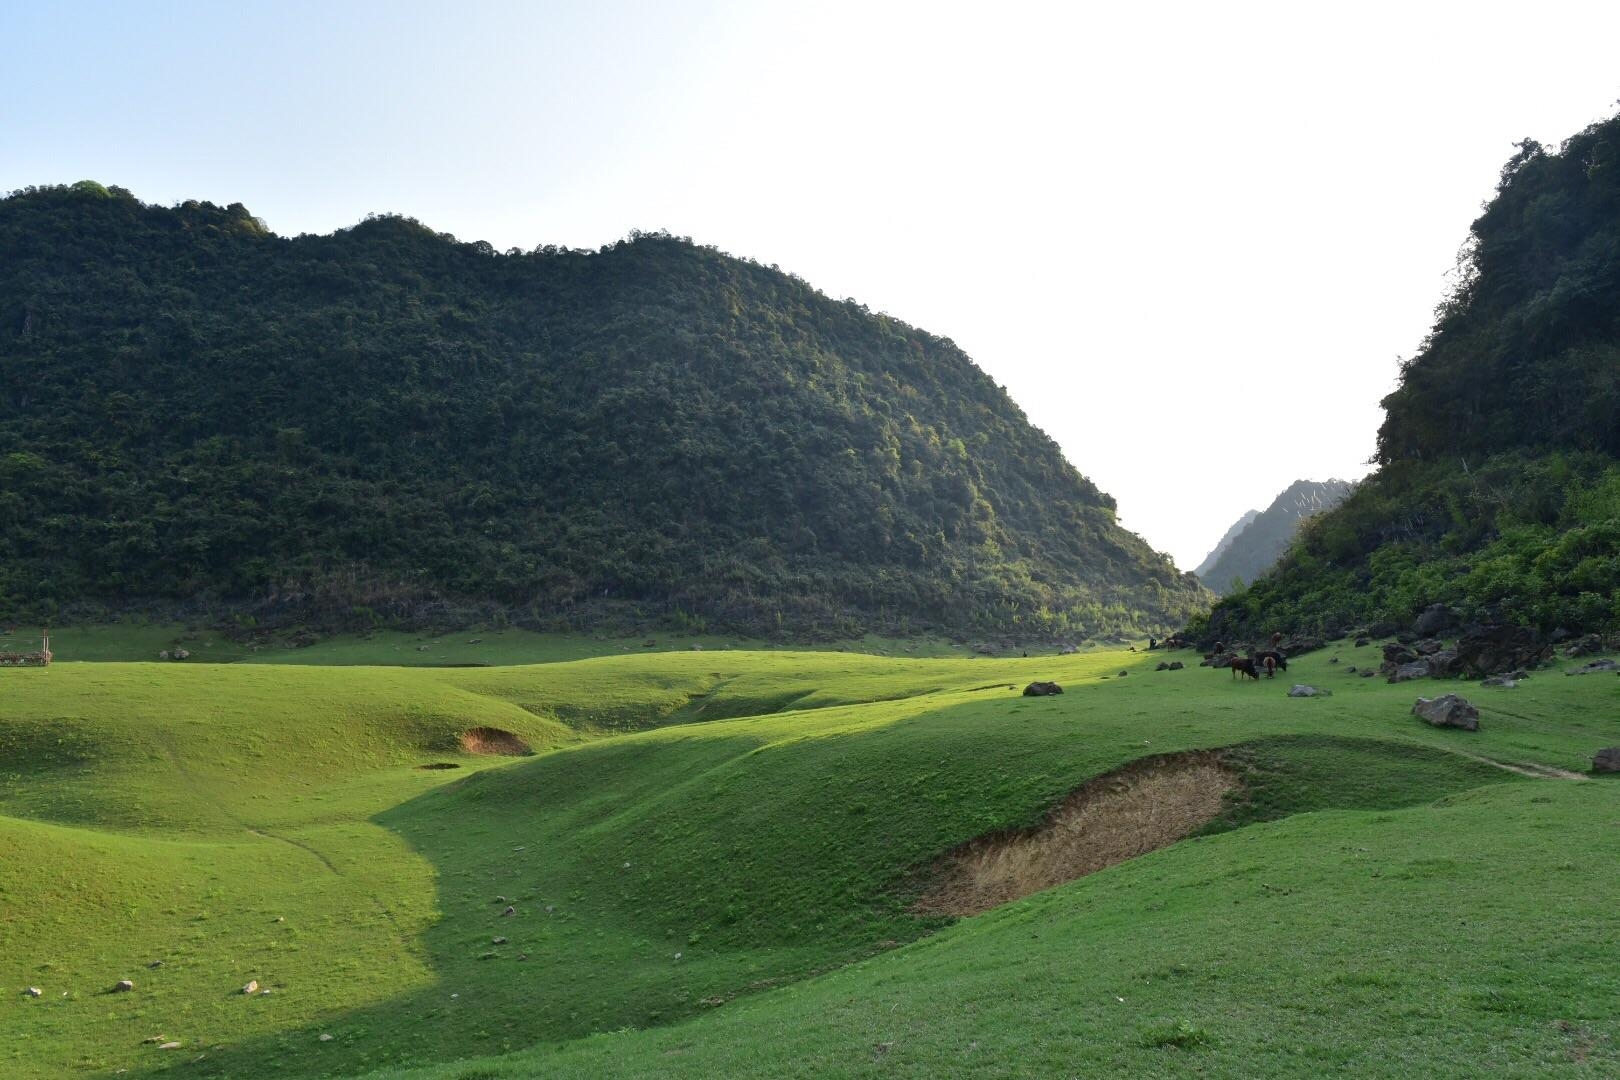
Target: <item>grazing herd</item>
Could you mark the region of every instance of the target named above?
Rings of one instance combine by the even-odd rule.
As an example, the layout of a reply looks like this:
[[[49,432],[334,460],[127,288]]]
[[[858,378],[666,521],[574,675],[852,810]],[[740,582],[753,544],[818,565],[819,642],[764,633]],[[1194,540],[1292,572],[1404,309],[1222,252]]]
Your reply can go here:
[[[1213,651],[1204,656],[1205,662],[1216,666],[1229,668],[1233,679],[1238,680],[1245,676],[1258,681],[1263,671],[1267,678],[1274,678],[1278,670],[1287,671],[1286,655],[1279,648],[1282,635],[1274,632],[1268,649],[1256,651],[1247,657],[1225,656],[1225,645],[1217,641]]]

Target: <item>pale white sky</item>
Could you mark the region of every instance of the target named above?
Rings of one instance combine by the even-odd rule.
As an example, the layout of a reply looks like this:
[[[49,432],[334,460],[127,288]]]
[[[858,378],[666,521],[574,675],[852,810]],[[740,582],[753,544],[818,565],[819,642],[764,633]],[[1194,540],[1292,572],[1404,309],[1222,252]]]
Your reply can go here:
[[[1119,505],[1122,522],[1190,569],[1245,509],[1263,507],[1293,479],[1362,476],[1398,360],[1420,344],[1459,247],[1517,138],[1555,142],[1611,112],[1620,93],[1620,3],[1101,4],[799,3],[299,3],[0,5],[0,189],[89,178],[126,186],[146,201],[241,201],[285,235],[344,227],[373,211],[395,211],[495,247],[598,246],[636,228],[661,228],[795,272],[834,297],[851,297],[958,342]]]

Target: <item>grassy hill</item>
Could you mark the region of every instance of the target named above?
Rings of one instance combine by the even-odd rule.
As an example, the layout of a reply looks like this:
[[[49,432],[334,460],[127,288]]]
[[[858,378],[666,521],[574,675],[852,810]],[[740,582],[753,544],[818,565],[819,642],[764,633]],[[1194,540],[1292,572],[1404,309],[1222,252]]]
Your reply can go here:
[[[1620,742],[1613,678],[1538,676],[1514,691],[1477,691],[1484,727],[1477,735],[1429,728],[1409,715],[1412,690],[1343,674],[1378,650],[1311,653],[1290,674],[1334,689],[1330,699],[1287,699],[1285,683],[1245,684],[1208,670],[1152,671],[1160,653],[919,660],[828,653],[680,652],[485,669],[82,663],[6,672],[0,704],[0,1022],[6,1075],[325,1076],[425,1066],[433,1077],[564,1075],[1046,1074],[1057,1068],[1256,1075],[1328,1069],[1469,1071],[1468,1065],[1613,1071],[1620,982],[1593,943],[1611,936],[1619,889],[1604,857],[1620,784],[1530,778],[1503,765],[1583,771],[1594,748]],[[983,833],[1033,824],[1081,783],[1145,756],[1222,747],[1243,788],[1201,837],[959,923],[910,913],[938,856]],[[477,728],[507,731],[537,753],[500,759],[464,752],[461,736]],[[1011,691],[1033,678],[1058,678],[1066,694],[1037,700]],[[238,993],[251,978],[271,995]]]
[[[1404,367],[1378,436],[1377,470],[1336,510],[1312,520],[1276,571],[1223,600],[1191,629],[1210,638],[1241,639],[1281,626],[1332,632],[1370,621],[1405,625],[1428,604],[1446,603],[1467,618],[1591,632],[1620,630],[1620,122],[1620,115],[1589,127],[1553,150],[1527,139],[1504,168],[1496,195],[1473,226],[1461,259],[1458,288],[1440,304],[1432,333]]]
[[[1208,597],[1115,519],[1113,500],[1082,477],[997,385],[949,341],[820,293],[793,276],[664,235],[639,236],[598,250],[493,251],[398,217],[373,218],[329,236],[277,237],[240,205],[145,206],[124,190],[86,182],[0,198],[0,602],[0,619],[94,621],[111,610],[275,626],[427,628],[497,622],[547,629],[650,623],[806,638],[945,629],[1052,638],[1144,633],[1179,622]]]

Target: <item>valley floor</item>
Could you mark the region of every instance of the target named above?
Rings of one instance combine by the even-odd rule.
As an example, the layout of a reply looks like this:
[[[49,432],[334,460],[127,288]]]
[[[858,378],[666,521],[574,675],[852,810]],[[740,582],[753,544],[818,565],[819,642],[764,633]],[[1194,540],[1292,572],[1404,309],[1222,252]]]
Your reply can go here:
[[[1620,875],[1614,874],[1620,783],[1584,777],[1595,749],[1620,743],[1620,679],[1545,671],[1512,690],[1355,678],[1378,651],[1337,646],[1296,660],[1286,679],[1255,684],[1204,669],[1154,671],[1165,653],[1089,652],[1064,657],[911,659],[842,653],[706,649],[484,668],[82,662],[0,673],[0,1031],[0,1075],[26,1077],[106,1075],[191,1077],[852,1076],[1611,1074],[1620,1069],[1620,975],[1605,947],[1620,927]],[[981,834],[1033,825],[1082,783],[1146,756],[1212,749],[1238,780],[1211,823],[1187,840],[967,919],[915,913],[941,855]],[[1414,697],[1463,691],[1482,708],[1479,733],[1431,728],[1409,714]],[[1034,678],[1063,683],[1063,696],[1025,699],[1017,691]],[[1331,698],[1287,698],[1293,680],[1332,689]],[[470,753],[468,748],[531,749],[520,757]]]

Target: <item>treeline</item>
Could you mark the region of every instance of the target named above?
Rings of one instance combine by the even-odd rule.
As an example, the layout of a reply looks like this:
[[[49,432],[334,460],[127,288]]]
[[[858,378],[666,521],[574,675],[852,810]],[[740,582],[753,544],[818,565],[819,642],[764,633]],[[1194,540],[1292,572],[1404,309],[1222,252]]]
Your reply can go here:
[[[1222,601],[1191,629],[1207,637],[1240,637],[1273,625],[1332,631],[1372,621],[1404,625],[1426,604],[1444,601],[1471,618],[1577,631],[1620,629],[1620,116],[1582,130],[1554,151],[1527,139],[1504,168],[1496,196],[1472,227],[1456,291],[1437,309],[1435,327],[1384,403],[1387,415],[1378,436],[1377,469],[1338,509],[1311,520],[1276,571]]]
[[[240,205],[147,206],[122,190],[86,183],[16,192],[0,206],[0,617],[39,619],[145,609],[231,615],[244,622],[415,623],[474,618],[572,626],[651,618],[761,632],[952,629],[1091,636],[1161,629],[1195,611],[1203,591],[1114,520],[1112,500],[1074,470],[1008,397],[950,342],[817,292],[787,274],[664,235],[640,236],[593,251],[503,252],[436,233],[405,217],[376,217],[330,236],[277,237]]]

